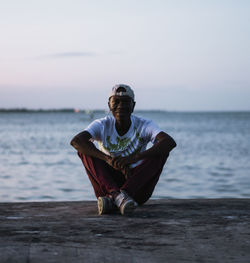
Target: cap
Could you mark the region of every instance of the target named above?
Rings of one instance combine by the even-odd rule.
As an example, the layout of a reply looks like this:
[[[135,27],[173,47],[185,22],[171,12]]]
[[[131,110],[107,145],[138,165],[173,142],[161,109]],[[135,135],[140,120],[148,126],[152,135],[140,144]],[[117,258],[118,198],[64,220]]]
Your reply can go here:
[[[114,96],[127,96],[131,97],[131,98],[134,102],[134,92],[130,86],[123,84],[118,84],[116,85],[115,85],[112,89],[111,93],[109,97]],[[116,91],[120,88],[122,88],[126,91]]]

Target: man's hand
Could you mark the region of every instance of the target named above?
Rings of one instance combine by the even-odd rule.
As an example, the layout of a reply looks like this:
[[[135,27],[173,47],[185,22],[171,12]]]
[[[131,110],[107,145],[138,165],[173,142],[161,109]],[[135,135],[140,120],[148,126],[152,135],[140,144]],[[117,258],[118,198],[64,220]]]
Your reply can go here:
[[[118,156],[120,157],[111,157],[107,158],[106,162],[115,169],[118,170],[123,173],[126,179],[128,179],[130,176],[131,172],[129,166],[131,164],[136,162],[137,161],[134,154],[129,156],[125,157]]]
[[[122,169],[123,168],[126,166],[127,166],[133,163],[137,162],[137,161],[134,155],[130,155],[130,156],[123,157],[119,156],[118,157],[114,157],[113,160],[115,166]]]

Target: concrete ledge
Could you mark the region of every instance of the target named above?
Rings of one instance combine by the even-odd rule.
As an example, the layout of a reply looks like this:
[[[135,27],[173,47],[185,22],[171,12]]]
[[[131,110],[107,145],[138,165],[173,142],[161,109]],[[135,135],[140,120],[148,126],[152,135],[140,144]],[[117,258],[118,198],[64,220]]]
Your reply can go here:
[[[91,201],[75,202],[51,202],[43,203],[39,202],[27,203],[0,203],[0,262],[40,262],[44,263],[53,262],[110,262],[114,263],[119,262],[151,262],[250,262],[250,199],[203,199],[199,200],[153,200],[138,208],[131,217],[123,217],[118,213],[111,215],[97,216],[96,202]]]

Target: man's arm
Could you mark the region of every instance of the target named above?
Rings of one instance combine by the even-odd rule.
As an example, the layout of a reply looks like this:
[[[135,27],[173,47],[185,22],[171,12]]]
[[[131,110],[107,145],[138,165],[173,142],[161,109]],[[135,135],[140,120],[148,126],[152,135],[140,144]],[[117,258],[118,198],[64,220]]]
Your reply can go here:
[[[114,161],[114,158],[104,153],[95,147],[95,145],[89,140],[92,138],[90,133],[86,131],[84,131],[78,134],[72,139],[70,144],[79,152],[86,155],[100,159],[104,161],[114,168],[114,169],[119,170],[123,173],[126,174],[128,173],[128,167],[118,167]]]
[[[102,152],[96,148],[94,144],[90,141],[91,137],[90,133],[86,131],[84,131],[78,134],[72,139],[70,144],[79,152],[83,154],[97,158],[103,160],[107,162],[111,157]]]
[[[135,157],[138,160],[136,161],[150,157],[161,156],[168,156],[169,152],[174,148],[176,147],[176,143],[173,138],[164,132],[160,132],[156,137],[156,142],[152,147],[147,150],[143,152],[138,153]]]

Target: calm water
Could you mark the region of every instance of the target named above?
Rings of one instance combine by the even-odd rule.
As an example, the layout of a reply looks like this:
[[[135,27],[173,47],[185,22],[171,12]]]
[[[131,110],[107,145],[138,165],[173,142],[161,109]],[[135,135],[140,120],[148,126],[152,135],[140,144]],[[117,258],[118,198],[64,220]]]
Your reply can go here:
[[[166,164],[154,193],[153,198],[222,198],[226,197],[245,198],[250,197],[250,112],[214,113],[185,113],[163,112],[142,112],[135,114],[153,119],[160,127],[174,138],[178,145],[171,154]],[[88,114],[80,113],[0,113],[0,202],[27,201],[91,200],[96,200],[93,191],[81,162],[75,151],[69,144],[72,137],[77,133],[83,130],[91,120]],[[94,113],[94,118],[104,117],[105,113]]]

